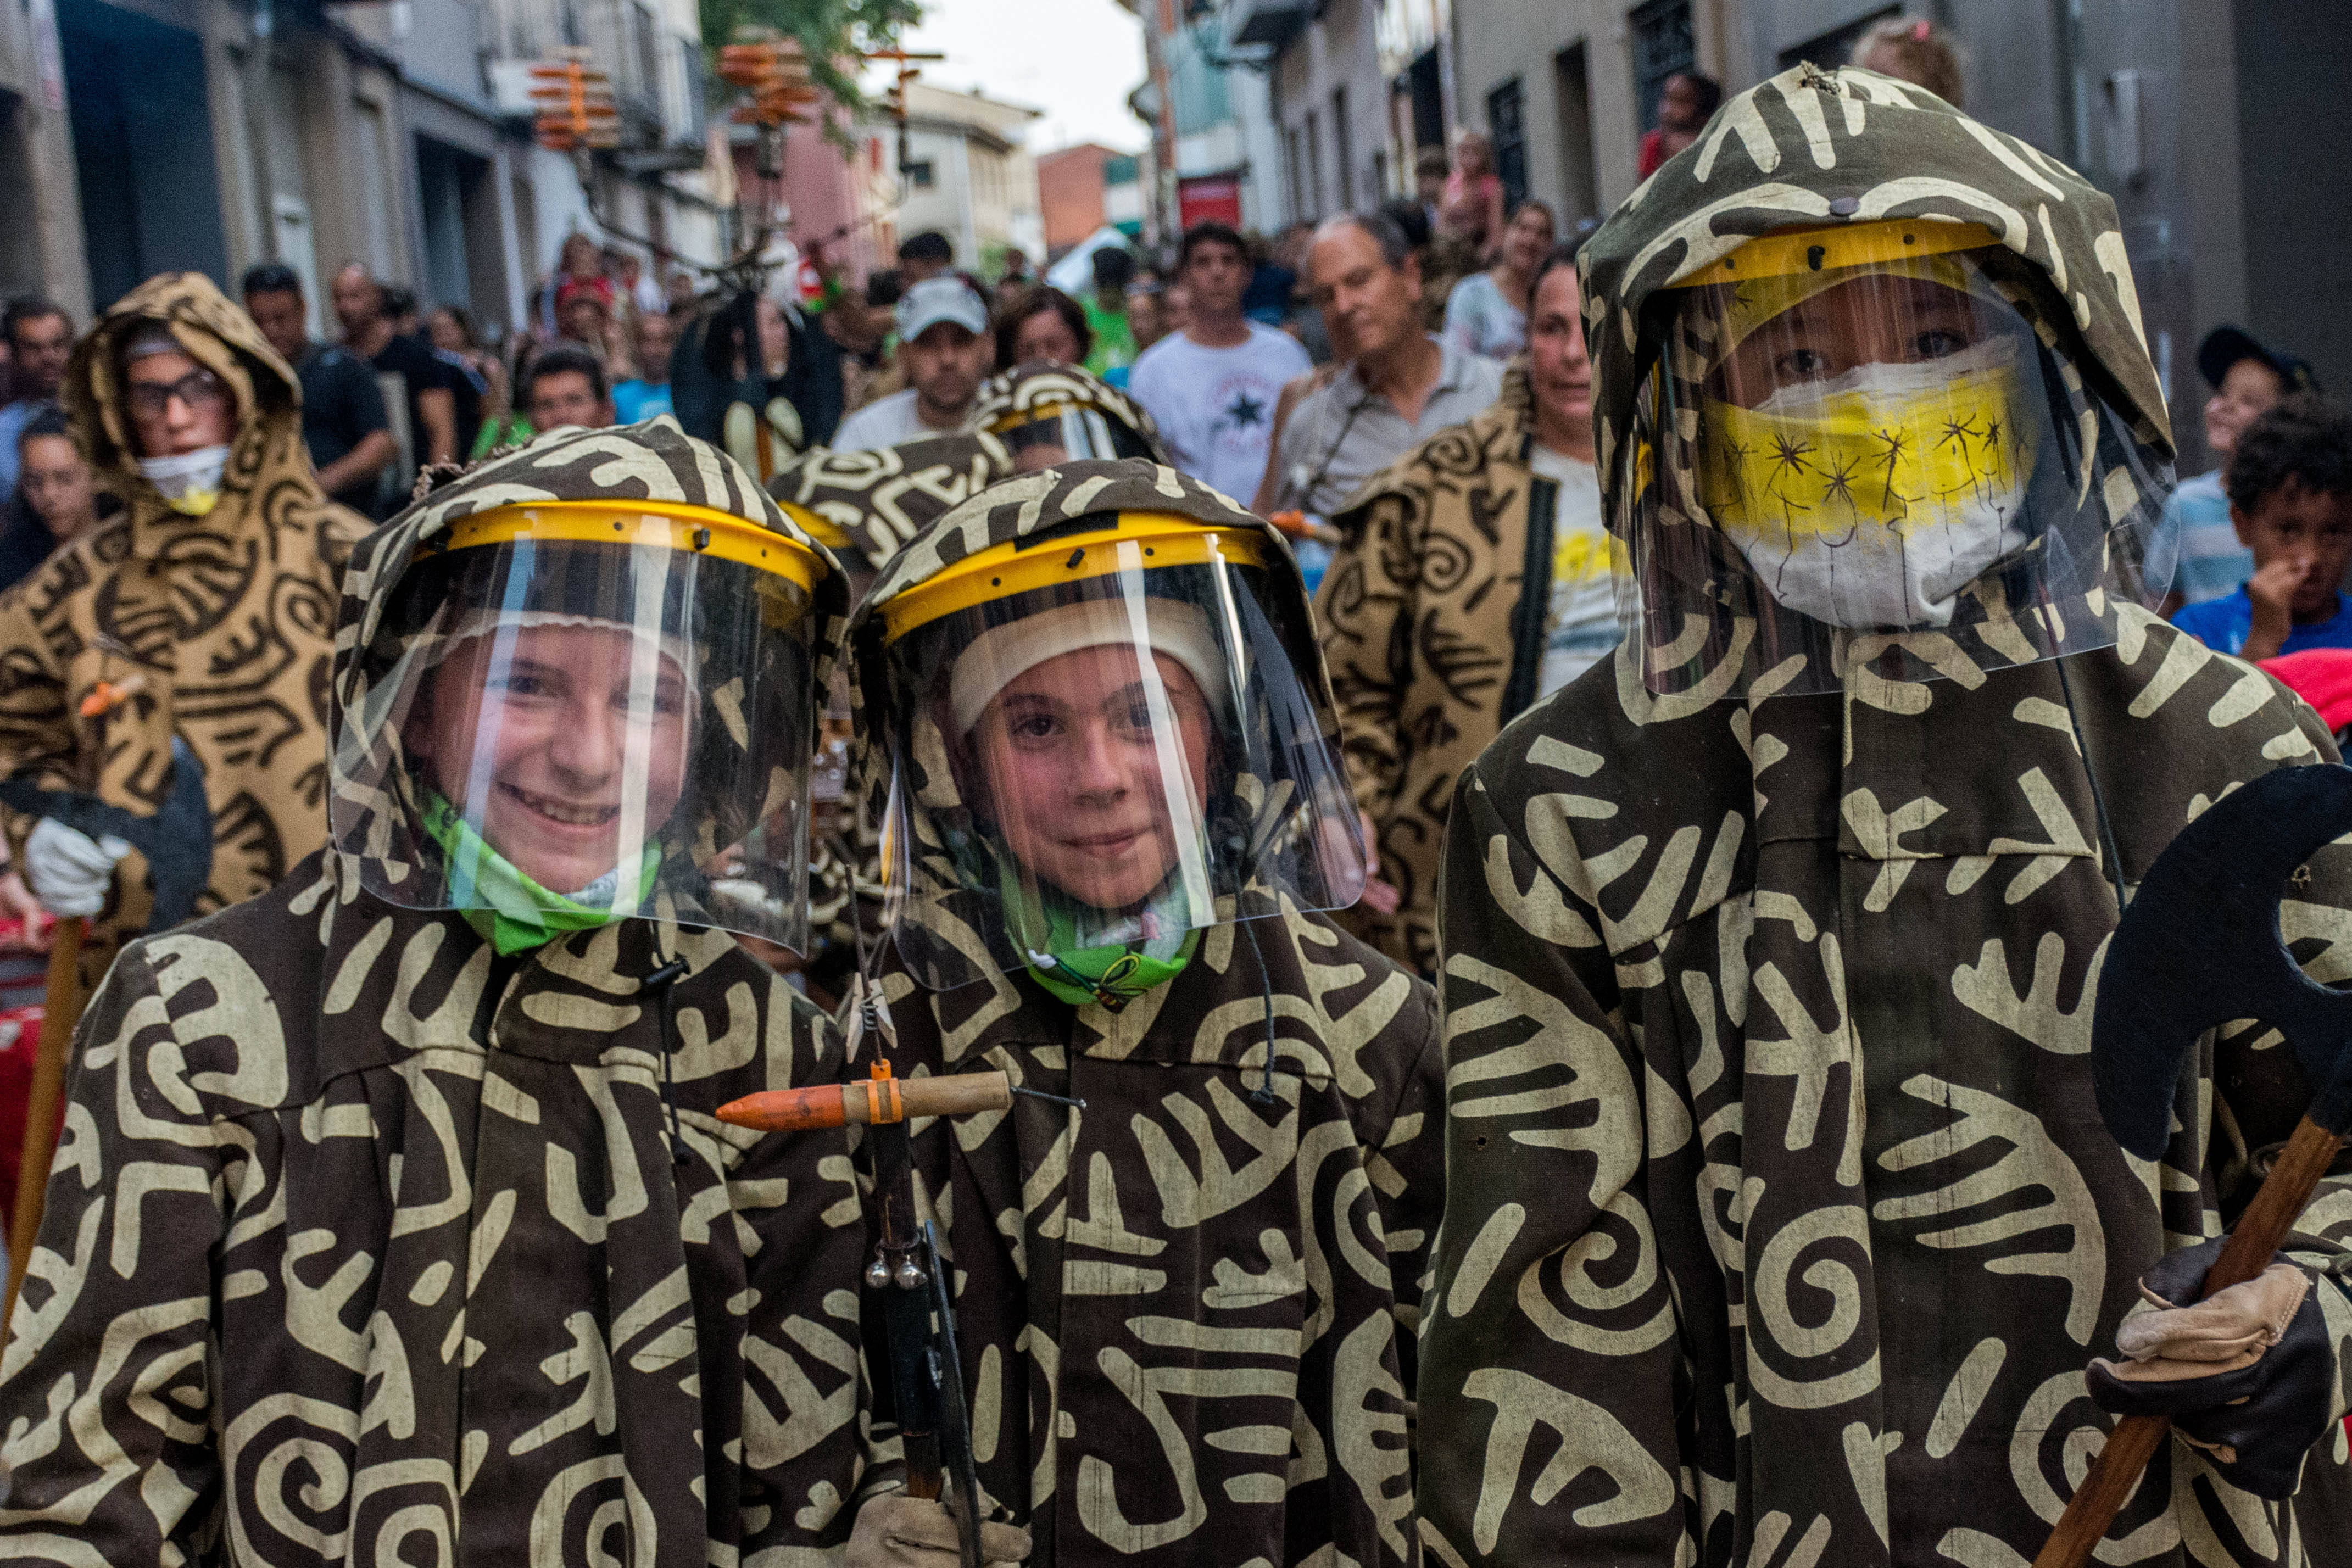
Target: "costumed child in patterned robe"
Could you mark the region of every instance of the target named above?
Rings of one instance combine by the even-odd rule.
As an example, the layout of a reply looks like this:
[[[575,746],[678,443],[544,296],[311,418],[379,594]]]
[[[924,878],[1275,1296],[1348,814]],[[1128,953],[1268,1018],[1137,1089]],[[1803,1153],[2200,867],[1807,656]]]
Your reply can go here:
[[[1435,1014],[1427,985],[1338,929],[1321,911],[1353,901],[1364,877],[1363,848],[1297,568],[1272,528],[1173,469],[1131,459],[1077,461],[1003,480],[940,517],[889,560],[854,621],[862,773],[876,786],[890,928],[868,974],[896,1028],[881,1044],[899,1075],[1005,1071],[1017,1085],[1083,1101],[1083,1108],[1023,1096],[1007,1111],[915,1130],[912,1186],[939,1224],[958,1287],[958,1335],[982,1487],[1029,1537],[1031,1563],[1411,1563],[1418,1552],[1412,1504],[1413,1333],[1437,1196]],[[877,1505],[941,1524],[939,1504],[902,1497]]]
[[[807,751],[845,601],[838,569],[733,462],[663,418],[621,431],[556,433],[460,477],[367,538],[354,560],[337,641],[330,844],[250,902],[126,948],[88,1012],[43,1228],[0,1367],[0,1456],[11,1471],[0,1555],[16,1563],[620,1562],[672,1568],[799,1558],[843,1540],[859,1473],[858,1197],[839,1133],[761,1136],[717,1122],[715,1109],[744,1093],[838,1081],[843,1051],[829,1020],[738,946],[731,932],[803,942]]]

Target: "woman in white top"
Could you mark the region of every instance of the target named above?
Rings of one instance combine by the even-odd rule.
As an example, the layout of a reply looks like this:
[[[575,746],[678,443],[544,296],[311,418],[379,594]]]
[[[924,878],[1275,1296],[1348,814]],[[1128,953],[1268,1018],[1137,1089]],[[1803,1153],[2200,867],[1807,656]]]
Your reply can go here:
[[[1490,269],[1464,277],[1449,295],[1444,321],[1444,338],[1462,351],[1507,361],[1525,348],[1529,294],[1536,274],[1554,242],[1556,225],[1553,212],[1540,201],[1528,201],[1518,208],[1507,226],[1495,265]]]

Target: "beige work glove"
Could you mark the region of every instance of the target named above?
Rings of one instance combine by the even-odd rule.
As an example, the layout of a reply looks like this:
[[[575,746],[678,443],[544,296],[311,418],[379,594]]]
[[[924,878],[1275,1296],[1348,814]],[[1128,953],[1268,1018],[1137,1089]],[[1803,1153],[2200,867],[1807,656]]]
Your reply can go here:
[[[2260,1275],[2188,1306],[2173,1306],[2143,1285],[2143,1295],[2157,1310],[2127,1316],[2116,1327],[2116,1345],[2127,1364],[2113,1367],[2114,1375],[2126,1382],[2164,1382],[2228,1374],[2252,1365],[2284,1336],[2309,1290],[2309,1277],[2291,1263],[2273,1262]]]
[[[2277,1256],[2262,1274],[2199,1301],[2197,1292],[2224,1243],[2220,1238],[2166,1256],[2141,1280],[2142,1295],[2155,1310],[2127,1315],[2116,1330],[2123,1362],[2094,1361],[2088,1370],[2089,1393],[2100,1406],[2115,1415],[2168,1416],[2179,1435],[2208,1454],[2228,1480],[2263,1498],[2281,1499],[2294,1492],[2305,1453],[2327,1432],[2335,1359],[2308,1274]]]
[[[913,1498],[902,1491],[879,1494],[861,1505],[845,1556],[846,1568],[957,1568],[961,1561],[957,1524],[948,1510],[936,1500]],[[1007,1523],[982,1522],[980,1538],[982,1563],[1013,1565],[1024,1561],[1032,1548],[1028,1532]]]

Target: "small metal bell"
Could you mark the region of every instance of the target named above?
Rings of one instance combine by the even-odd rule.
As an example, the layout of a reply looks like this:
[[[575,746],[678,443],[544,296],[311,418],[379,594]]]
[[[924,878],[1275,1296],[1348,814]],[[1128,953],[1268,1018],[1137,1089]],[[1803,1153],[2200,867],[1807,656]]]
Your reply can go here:
[[[891,1281],[891,1268],[887,1260],[877,1255],[868,1265],[865,1274],[867,1287],[878,1290],[887,1287]]]
[[[895,1278],[898,1287],[903,1290],[913,1290],[921,1287],[927,1280],[922,1267],[911,1256],[901,1260],[898,1267]]]

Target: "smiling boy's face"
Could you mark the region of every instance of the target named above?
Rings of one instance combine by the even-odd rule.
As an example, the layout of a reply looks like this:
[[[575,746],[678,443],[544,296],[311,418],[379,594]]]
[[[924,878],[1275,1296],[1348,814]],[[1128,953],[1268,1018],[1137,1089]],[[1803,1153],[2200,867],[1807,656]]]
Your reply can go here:
[[[1138,651],[1130,644],[1081,648],[1039,664],[1003,687],[982,712],[971,733],[990,806],[1008,849],[1024,870],[1094,909],[1122,910],[1148,900],[1177,862],[1180,831],[1197,837],[1206,794],[1211,722],[1205,702],[1185,666],[1165,654],[1152,654],[1170,727],[1157,727]],[[1171,788],[1190,798],[1171,804]]]
[[[650,672],[638,669],[639,639],[614,626],[546,626],[469,637],[433,672],[430,702],[408,732],[407,747],[455,808],[515,868],[552,892],[572,894],[616,868],[626,816],[636,815],[641,841],[650,841],[667,822],[682,796],[692,729],[691,691],[684,673],[666,654],[654,657]]]

